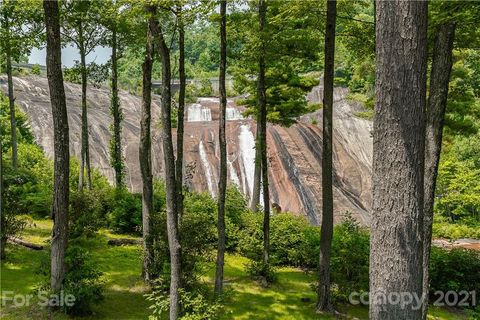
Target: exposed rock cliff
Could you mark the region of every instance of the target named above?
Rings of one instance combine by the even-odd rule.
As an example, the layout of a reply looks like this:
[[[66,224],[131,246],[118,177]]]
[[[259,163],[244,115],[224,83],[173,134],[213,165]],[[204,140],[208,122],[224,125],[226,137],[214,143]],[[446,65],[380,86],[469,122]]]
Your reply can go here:
[[[321,127],[321,110],[300,118],[298,123],[288,128],[270,125],[268,129],[268,148],[271,201],[279,205],[282,210],[307,215],[311,222],[317,224],[321,219],[321,158],[322,154]],[[372,155],[371,122],[355,116],[357,105],[346,100],[347,89],[338,88],[335,92],[334,121],[334,198],[336,221],[340,220],[342,214],[349,210],[361,223],[368,224],[371,205],[371,163]],[[187,177],[185,183],[192,190],[210,192],[214,197],[217,193],[219,170],[218,119],[218,98],[199,98],[196,104],[187,106],[185,133],[185,162]],[[241,115],[242,107],[237,107],[234,101],[229,99],[227,113],[228,182],[236,185],[249,198],[253,187],[255,122],[250,119],[244,119]],[[52,118],[46,78],[31,76],[22,78],[14,78],[16,102],[29,117],[32,131],[48,157],[53,158]],[[109,111],[110,102],[109,89],[88,87],[88,114],[92,165],[113,182],[113,171],[110,167],[108,149],[110,137],[109,127],[112,121]],[[132,190],[141,191],[141,178],[138,161],[139,126],[141,102],[140,98],[122,91],[120,97],[124,118],[122,136],[123,151],[126,165],[126,184]],[[65,83],[69,118],[71,153],[78,158],[80,151],[81,91],[79,85]],[[160,133],[158,129],[159,105],[155,100],[153,107],[152,160],[155,177],[161,178],[163,174],[163,160]],[[310,101],[321,102],[321,88],[317,87],[308,96]],[[0,89],[6,92],[6,77],[0,77]]]

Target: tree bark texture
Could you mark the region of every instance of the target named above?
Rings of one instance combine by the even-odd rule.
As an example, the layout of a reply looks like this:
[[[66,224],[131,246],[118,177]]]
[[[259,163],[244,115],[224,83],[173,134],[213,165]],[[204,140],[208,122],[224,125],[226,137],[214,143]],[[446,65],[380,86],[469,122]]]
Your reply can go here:
[[[221,0],[220,5],[220,14],[221,18],[220,25],[220,69],[219,80],[220,102],[219,134],[220,152],[220,176],[218,186],[218,222],[217,226],[218,232],[218,242],[216,266],[215,285],[215,294],[220,295],[223,289],[224,267],[224,259],[226,242],[225,227],[225,207],[227,180],[227,156],[226,133],[226,112],[227,100],[225,78],[226,80],[226,51],[227,47],[226,32],[226,0]]]
[[[429,263],[432,235],[433,213],[436,182],[442,143],[442,137],[445,113],[447,102],[449,83],[452,66],[452,55],[455,30],[455,23],[446,23],[438,26],[434,43],[430,81],[429,95],[426,112],[425,160],[424,195],[424,232],[423,255],[423,285],[424,303],[422,307],[423,313],[423,319],[426,319],[428,306],[429,286]]]
[[[68,236],[68,216],[69,194],[69,130],[61,61],[61,46],[59,16],[59,6],[57,1],[49,0],[45,0],[43,3],[45,18],[47,41],[47,55],[46,62],[51,104],[52,108],[54,137],[54,195],[52,213],[54,223],[52,232],[51,253],[51,288],[55,293],[61,289],[65,273],[65,268],[64,259]]]
[[[334,66],[335,44],[336,10],[336,0],[329,0],[327,3],[327,13],[326,30],[324,50],[325,61],[324,74],[323,103],[323,143],[322,166],[322,213],[320,241],[319,272],[317,312],[329,312],[333,311],[330,293],[330,271],[331,249],[333,233],[333,192],[332,181],[333,165],[332,161],[333,121]]]
[[[421,306],[414,302],[405,304],[395,302],[394,298],[400,295],[419,298],[421,304],[423,269],[423,231],[425,124],[427,41],[427,1],[407,1],[394,0],[376,2],[376,99],[373,141],[373,203],[371,229],[370,276],[370,319],[394,320],[421,319]]]
[[[180,223],[183,212],[183,161],[184,131],[185,98],[186,90],[185,54],[185,29],[182,13],[182,6],[179,4],[178,11],[179,46],[179,75],[180,85],[179,89],[178,110],[177,133],[177,146],[176,169],[177,197],[178,196],[177,204],[178,218],[178,223]]]
[[[83,181],[85,172],[86,170],[86,183],[87,189],[91,189],[91,172],[90,168],[89,145],[88,120],[87,111],[87,75],[86,58],[86,54],[83,31],[82,22],[80,22],[79,27],[79,42],[81,70],[81,91],[82,89],[81,102],[82,113],[81,117],[82,121],[81,140],[81,159],[79,177],[79,182],[78,189],[79,191],[83,190]]]
[[[161,104],[162,134],[162,139],[164,155],[166,192],[167,220],[167,229],[170,254],[171,270],[170,293],[170,320],[178,319],[179,307],[179,295],[181,268],[181,252],[178,227],[178,218],[176,201],[177,199],[175,169],[175,160],[173,148],[171,128],[171,77],[170,52],[167,46],[160,26],[156,19],[152,29],[155,46],[158,50],[161,61],[162,71]],[[154,6],[149,6],[150,10],[156,11]]]
[[[265,37],[263,33],[265,32],[266,21],[267,5],[265,0],[259,0],[259,29],[261,40],[259,56],[259,69],[257,93],[260,118],[260,139],[261,167],[262,187],[263,191],[264,207],[263,236],[263,264],[269,264],[269,249],[270,243],[269,239],[270,231],[270,205],[268,183],[268,169],[267,146],[267,102],[265,76],[266,71],[265,54],[266,50],[265,45]]]
[[[260,114],[258,114],[256,124],[255,148],[255,156],[254,179],[253,192],[250,201],[250,209],[255,212],[257,212],[259,208],[260,197],[261,189],[260,184],[261,186],[261,174],[262,176],[261,168],[262,164],[260,142],[261,123],[260,118]]]
[[[115,25],[112,31],[112,53],[111,60],[112,64],[111,71],[112,72],[111,79],[112,94],[111,101],[111,113],[113,117],[113,133],[111,149],[111,160],[113,168],[115,172],[115,179],[116,187],[120,188],[124,186],[124,168],[122,155],[121,138],[121,130],[122,112],[120,106],[120,102],[118,94],[119,93],[118,86],[118,66],[117,62],[118,58],[117,51],[118,50],[117,31]]]
[[[151,148],[151,102],[152,74],[154,47],[153,43],[152,26],[155,22],[155,16],[149,16],[147,30],[147,40],[144,61],[142,66],[143,72],[142,101],[142,105],[140,129],[139,158],[143,186],[142,199],[142,220],[143,242],[144,255],[143,266],[143,274],[144,280],[148,282],[152,280],[153,271],[152,266],[154,258],[153,247],[153,241],[151,233],[152,224],[151,219],[153,211],[153,182],[152,171]]]

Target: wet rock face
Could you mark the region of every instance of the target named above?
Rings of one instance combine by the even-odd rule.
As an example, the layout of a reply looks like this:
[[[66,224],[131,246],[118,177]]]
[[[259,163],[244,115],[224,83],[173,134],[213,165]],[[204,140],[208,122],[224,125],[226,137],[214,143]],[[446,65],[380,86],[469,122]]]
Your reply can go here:
[[[271,202],[282,210],[306,215],[313,224],[321,223],[322,197],[321,175],[322,139],[322,110],[300,117],[298,123],[288,128],[272,125],[268,127],[268,150]],[[358,118],[354,114],[358,106],[346,100],[347,89],[337,89],[335,93],[334,128],[334,197],[335,222],[340,221],[344,213],[348,211],[362,223],[368,225],[371,202],[372,125],[370,121]],[[185,130],[184,161],[186,176],[184,183],[192,190],[208,192],[214,196],[218,194],[219,162],[218,125],[219,105],[217,98],[199,98],[197,102],[187,106]],[[227,110],[227,127],[228,183],[236,185],[249,199],[253,188],[255,124],[253,120],[243,118],[241,114],[242,108],[235,105],[234,99],[229,99]],[[16,102],[29,117],[31,127],[37,141],[48,157],[53,158],[53,136],[51,109],[46,78],[35,76],[14,79]],[[112,120],[109,112],[110,92],[104,88],[98,89],[88,86],[88,112],[91,164],[114,183],[114,171],[110,166],[108,148],[111,135],[109,130]],[[139,129],[141,106],[141,98],[121,90],[120,97],[124,118],[122,125],[122,145],[126,168],[126,185],[130,190],[141,191],[141,177],[138,161]],[[73,156],[80,157],[81,112],[81,87],[75,84],[65,83],[70,132],[70,149]],[[164,166],[159,125],[159,98],[154,96],[152,108],[152,161],[155,178],[162,178]],[[309,100],[316,102],[321,101],[321,88],[317,87],[308,96]],[[7,92],[6,77],[0,77],[0,87],[3,92]]]

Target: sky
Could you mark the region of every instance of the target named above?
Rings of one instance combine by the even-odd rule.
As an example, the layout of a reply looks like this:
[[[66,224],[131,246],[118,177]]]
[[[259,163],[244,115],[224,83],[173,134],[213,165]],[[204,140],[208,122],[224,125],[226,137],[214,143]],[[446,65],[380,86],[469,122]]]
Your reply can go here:
[[[98,64],[102,64],[106,62],[110,59],[111,49],[109,48],[98,46],[86,58],[87,63],[94,61]],[[62,64],[67,67],[70,67],[74,65],[75,60],[81,60],[77,48],[70,46],[68,46],[62,49]],[[33,64],[37,64],[45,66],[46,62],[46,48],[39,49],[35,48],[32,51],[29,57],[29,63]]]

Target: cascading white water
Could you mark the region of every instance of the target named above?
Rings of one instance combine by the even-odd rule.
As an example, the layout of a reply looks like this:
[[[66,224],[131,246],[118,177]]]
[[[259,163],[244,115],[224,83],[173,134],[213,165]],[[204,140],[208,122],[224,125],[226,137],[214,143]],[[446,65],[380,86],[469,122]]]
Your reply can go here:
[[[203,142],[204,141],[200,141],[199,146],[199,153],[205,173],[207,182],[207,186],[210,193],[214,198],[215,196],[215,192],[213,178],[213,171],[210,164]]]
[[[195,103],[188,106],[188,112],[187,121],[190,122],[211,121],[212,121],[211,111],[210,108],[202,106],[201,104]]]
[[[239,151],[240,155],[243,165],[242,176],[244,183],[244,192],[250,196],[252,195],[253,191],[254,176],[255,160],[255,139],[253,134],[250,129],[250,125],[240,125],[239,144]]]
[[[227,106],[226,109],[226,120],[228,121],[243,120],[244,118],[241,113],[237,108],[229,106]]]
[[[228,158],[228,155],[227,158],[227,164],[230,176],[230,180],[231,182],[239,187],[241,186],[239,178],[232,163]]]

